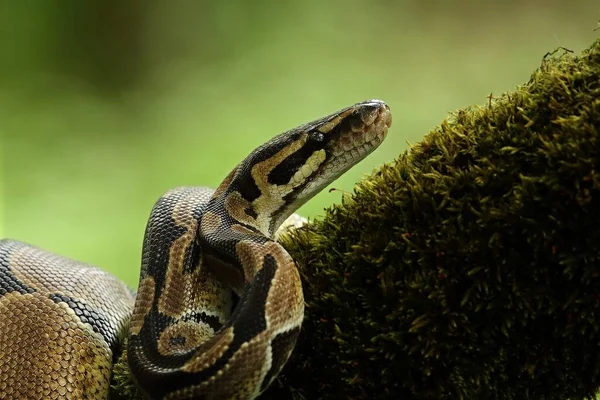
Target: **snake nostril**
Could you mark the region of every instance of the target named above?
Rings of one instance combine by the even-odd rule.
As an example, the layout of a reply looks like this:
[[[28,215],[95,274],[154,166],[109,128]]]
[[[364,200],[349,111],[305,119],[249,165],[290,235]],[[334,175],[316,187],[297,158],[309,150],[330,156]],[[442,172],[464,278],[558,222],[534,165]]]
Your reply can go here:
[[[373,124],[379,113],[379,111],[378,113],[379,107],[375,107],[369,106],[362,109],[361,110],[360,115],[361,119],[364,123],[364,124],[368,126]]]

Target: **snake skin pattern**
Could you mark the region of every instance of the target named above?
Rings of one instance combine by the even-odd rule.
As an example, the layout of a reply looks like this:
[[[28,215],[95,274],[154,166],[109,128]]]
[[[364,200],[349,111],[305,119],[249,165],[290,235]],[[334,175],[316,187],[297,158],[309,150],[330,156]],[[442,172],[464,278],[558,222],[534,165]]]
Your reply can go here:
[[[216,190],[198,187],[183,187],[170,190],[159,199],[152,210],[145,233],[140,280],[136,297],[122,282],[97,268],[50,253],[27,244],[12,240],[0,240],[0,399],[107,399],[113,361],[128,334],[128,362],[138,388],[148,399],[253,399],[259,396],[277,376],[291,354],[302,323],[304,306],[301,282],[294,261],[275,238],[289,226],[297,226],[304,221],[292,212],[375,149],[383,140],[391,123],[391,114],[387,105],[379,100],[368,100],[281,134],[256,149],[231,172]]]
[[[134,301],[133,295],[125,285],[110,275],[89,265],[58,256],[32,246],[14,240],[1,240],[0,245],[0,399],[105,399],[108,392],[113,359],[125,335]]]

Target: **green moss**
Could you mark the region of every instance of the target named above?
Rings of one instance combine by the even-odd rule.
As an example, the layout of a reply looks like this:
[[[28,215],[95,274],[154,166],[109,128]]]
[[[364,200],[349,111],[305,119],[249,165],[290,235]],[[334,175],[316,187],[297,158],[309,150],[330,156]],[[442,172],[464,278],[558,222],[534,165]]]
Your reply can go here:
[[[127,340],[125,340],[120,357],[113,367],[113,373],[109,397],[109,400],[139,400],[144,398],[137,389],[133,381],[127,360]]]
[[[576,399],[593,396],[600,384],[600,40],[596,42],[578,58],[563,50],[547,55],[528,83],[482,107],[458,111],[402,156],[358,184],[354,194],[327,211],[326,216],[287,237],[283,243],[300,265],[308,310],[295,354],[281,377],[281,384],[268,391],[264,398],[349,399],[522,399]]]
[[[307,305],[302,334],[291,360],[276,383],[264,394],[263,399],[553,399],[593,397],[600,383],[600,40],[577,58],[564,50],[547,55],[528,83],[482,107],[458,111],[411,149],[358,184],[354,194],[328,210],[326,216],[284,238],[283,243],[300,265]],[[119,383],[116,392],[133,397],[125,363],[115,371]],[[395,125],[390,134],[402,129]]]

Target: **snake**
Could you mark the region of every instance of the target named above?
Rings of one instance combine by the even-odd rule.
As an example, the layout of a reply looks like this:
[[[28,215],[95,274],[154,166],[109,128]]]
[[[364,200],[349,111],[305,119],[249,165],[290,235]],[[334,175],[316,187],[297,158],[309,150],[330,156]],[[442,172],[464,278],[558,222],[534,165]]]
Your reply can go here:
[[[304,316],[304,300],[300,275],[295,261],[277,240],[282,233],[306,222],[294,211],[374,150],[384,139],[391,124],[391,111],[381,100],[366,100],[280,134],[255,149],[233,169],[216,189],[201,187],[180,187],[169,190],[155,203],[148,220],[143,241],[140,278],[136,292],[112,275],[94,266],[62,256],[14,239],[0,240],[0,399],[107,399],[113,366],[124,347],[133,380],[142,395],[149,399],[254,399],[266,390],[286,364],[296,343]]]

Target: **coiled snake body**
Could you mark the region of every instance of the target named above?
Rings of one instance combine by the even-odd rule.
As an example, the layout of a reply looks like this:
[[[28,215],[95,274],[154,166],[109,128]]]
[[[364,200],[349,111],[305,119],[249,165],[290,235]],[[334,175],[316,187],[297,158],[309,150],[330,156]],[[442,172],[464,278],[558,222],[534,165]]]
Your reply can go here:
[[[303,318],[304,304],[299,274],[291,257],[275,240],[278,228],[296,223],[300,219],[292,212],[373,150],[384,138],[391,123],[390,109],[382,101],[370,100],[352,106],[277,136],[255,150],[230,173],[216,190],[192,187],[173,189],[161,197],[153,208],[145,233],[141,273],[137,296],[114,277],[89,265],[58,256],[15,240],[0,240],[0,399],[103,399],[107,397],[113,361],[128,334],[128,361],[137,386],[150,399],[253,399],[264,391],[278,374],[292,352]]]

